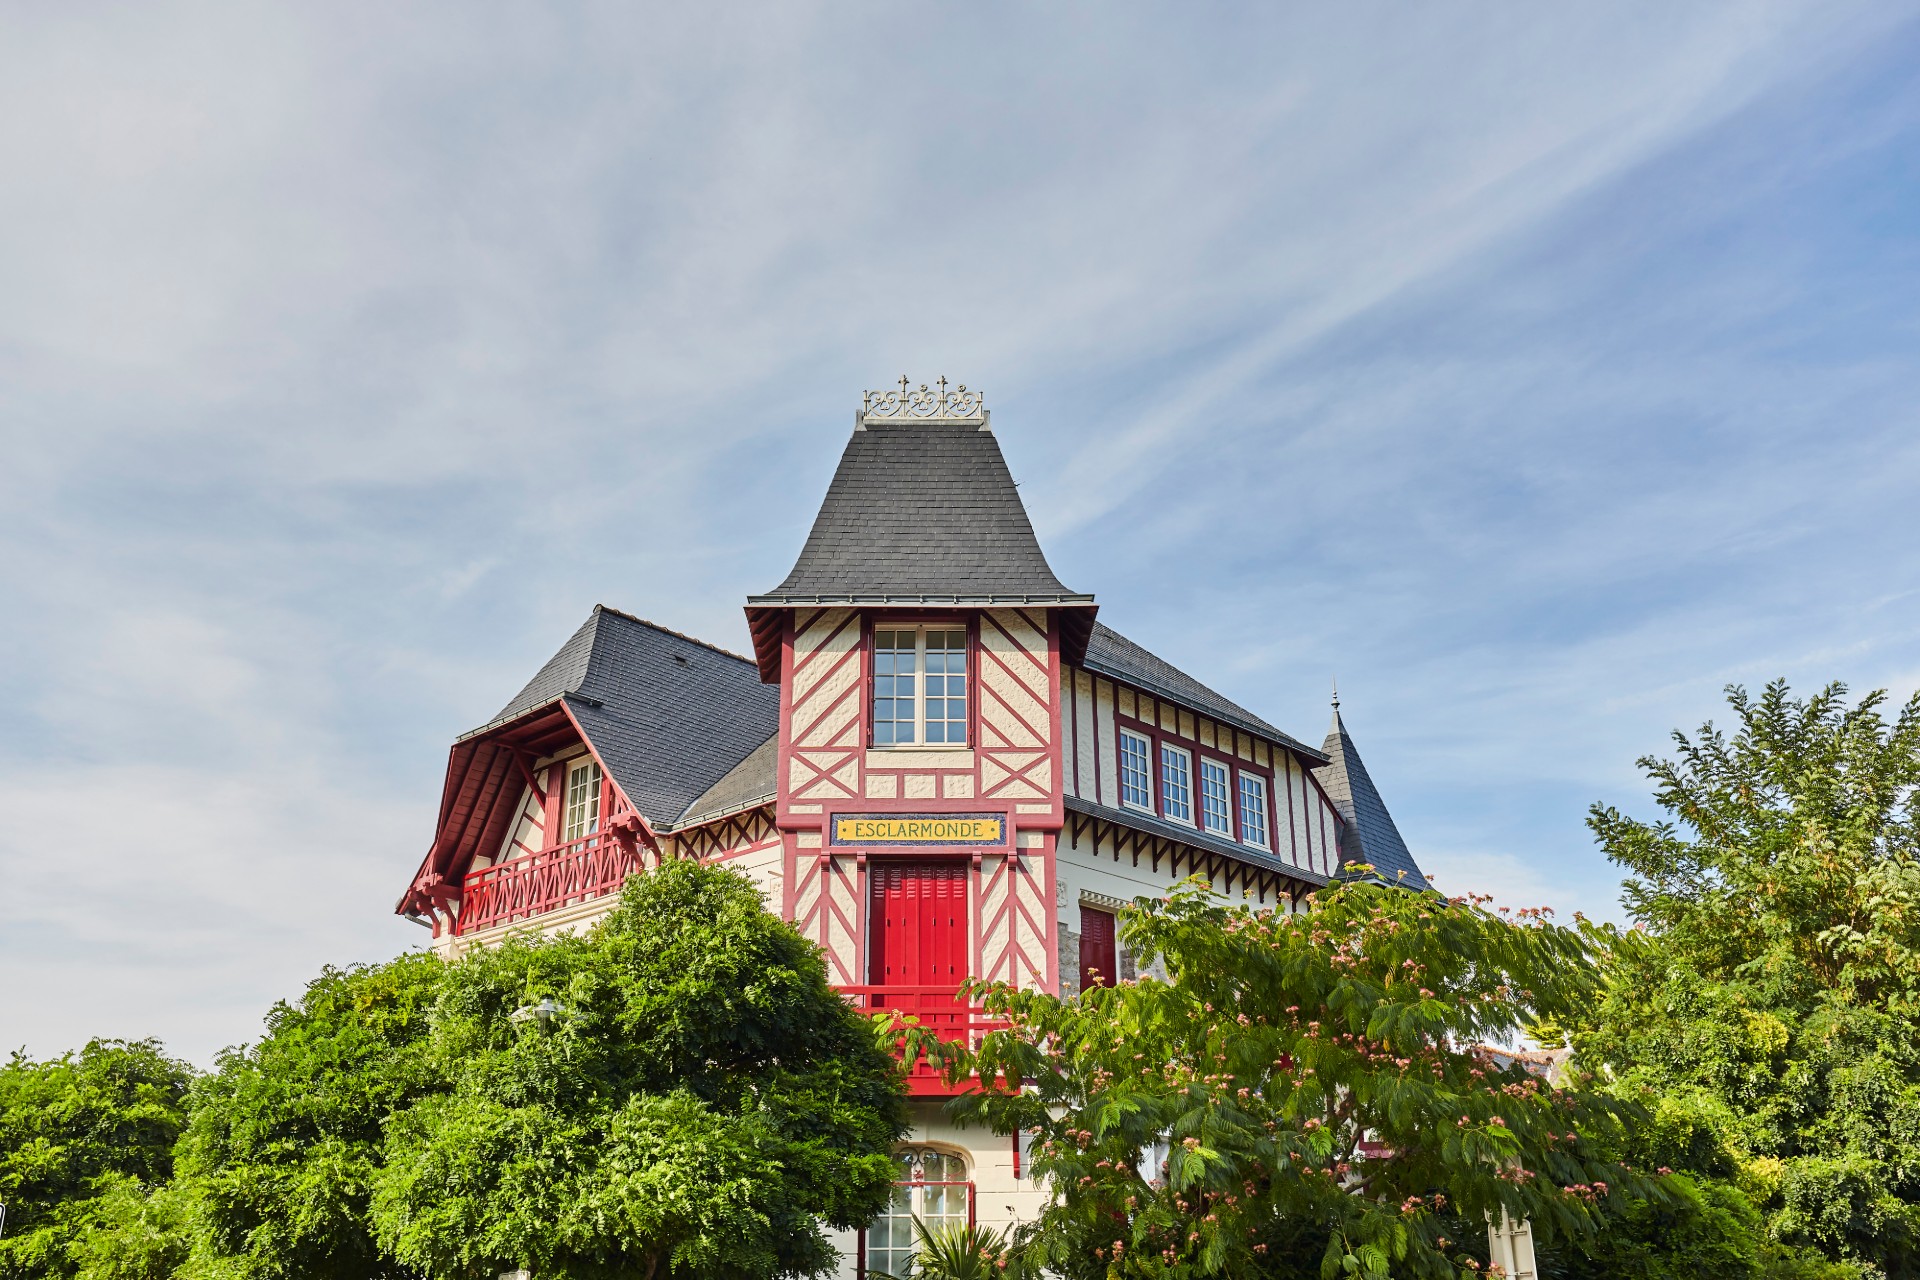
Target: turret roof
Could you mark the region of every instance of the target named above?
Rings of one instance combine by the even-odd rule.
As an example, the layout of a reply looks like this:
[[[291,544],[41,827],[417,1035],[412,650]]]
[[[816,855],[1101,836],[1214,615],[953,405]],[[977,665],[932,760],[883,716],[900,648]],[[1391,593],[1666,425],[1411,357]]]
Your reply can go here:
[[[1049,567],[994,434],[983,425],[950,422],[868,421],[853,431],[799,558],[786,578],[767,594],[749,597],[749,606],[812,604],[1034,604],[1091,605],[1093,598],[1066,588]]]
[[[1343,818],[1340,842],[1342,864],[1369,863],[1383,879],[1419,889],[1430,888],[1390,815],[1343,722],[1336,701],[1331,726],[1322,748],[1331,763],[1316,772],[1324,789]]]

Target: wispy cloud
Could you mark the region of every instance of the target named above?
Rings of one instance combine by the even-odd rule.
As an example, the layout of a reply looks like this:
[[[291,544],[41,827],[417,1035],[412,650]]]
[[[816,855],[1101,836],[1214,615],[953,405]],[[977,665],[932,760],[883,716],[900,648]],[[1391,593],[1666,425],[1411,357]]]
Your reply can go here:
[[[1631,758],[1710,711],[1719,683],[1773,674],[1911,682],[1913,552],[1888,533],[1915,482],[1911,223],[1870,217],[1888,155],[1911,155],[1920,112],[1889,66],[1917,37],[1899,6],[1619,6],[1602,13],[1368,7],[1190,13],[1107,5],[910,10],[888,5],[535,10],[486,5],[249,10],[186,3],[13,14],[0,59],[0,587],[0,795],[16,821],[0,837],[0,1039],[50,1052],[88,1034],[156,1032],[203,1059],[324,961],[383,956],[416,940],[388,909],[428,837],[448,741],[493,710],[599,598],[737,647],[740,599],[784,572],[827,479],[861,386],[944,373],[983,387],[1052,557],[1129,631],[1303,733],[1321,722],[1328,671],[1339,669],[1363,748],[1409,838],[1455,878],[1606,905],[1612,891],[1579,826],[1586,802],[1635,795]]]

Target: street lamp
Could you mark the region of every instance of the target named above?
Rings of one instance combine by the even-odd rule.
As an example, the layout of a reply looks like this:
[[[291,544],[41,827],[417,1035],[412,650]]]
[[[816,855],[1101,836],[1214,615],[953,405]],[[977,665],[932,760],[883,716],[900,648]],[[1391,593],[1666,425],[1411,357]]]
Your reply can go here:
[[[554,1019],[566,1013],[565,1007],[553,1000],[551,996],[544,996],[538,1004],[523,1006],[509,1015],[509,1022],[518,1025],[537,1023],[542,1030],[550,1029]]]

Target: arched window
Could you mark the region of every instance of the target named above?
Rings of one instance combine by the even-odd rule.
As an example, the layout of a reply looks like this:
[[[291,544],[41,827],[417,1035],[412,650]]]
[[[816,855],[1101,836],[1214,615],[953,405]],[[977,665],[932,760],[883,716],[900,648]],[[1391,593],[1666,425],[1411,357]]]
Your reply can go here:
[[[906,1277],[919,1247],[913,1223],[916,1217],[931,1235],[955,1225],[965,1228],[972,1220],[971,1189],[965,1161],[960,1155],[929,1147],[902,1147],[895,1153],[896,1180],[889,1208],[866,1230],[865,1265],[868,1274]]]

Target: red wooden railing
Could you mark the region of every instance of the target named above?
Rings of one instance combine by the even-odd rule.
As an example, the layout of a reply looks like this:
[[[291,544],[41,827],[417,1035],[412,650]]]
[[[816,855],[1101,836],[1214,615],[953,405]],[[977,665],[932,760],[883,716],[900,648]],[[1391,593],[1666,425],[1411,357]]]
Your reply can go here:
[[[642,868],[636,854],[610,833],[600,832],[552,849],[525,856],[468,874],[463,881],[461,904],[454,931],[463,934],[551,911],[618,891],[629,875]]]
[[[921,1026],[931,1029],[943,1041],[966,1041],[977,1045],[981,1033],[1008,1025],[1003,1021],[986,1018],[980,1006],[960,1000],[956,987],[922,986],[850,985],[836,988],[862,1010],[876,1013],[889,1011],[916,1019]],[[939,1068],[922,1057],[908,1073],[910,1091],[917,1093],[949,1092]]]

